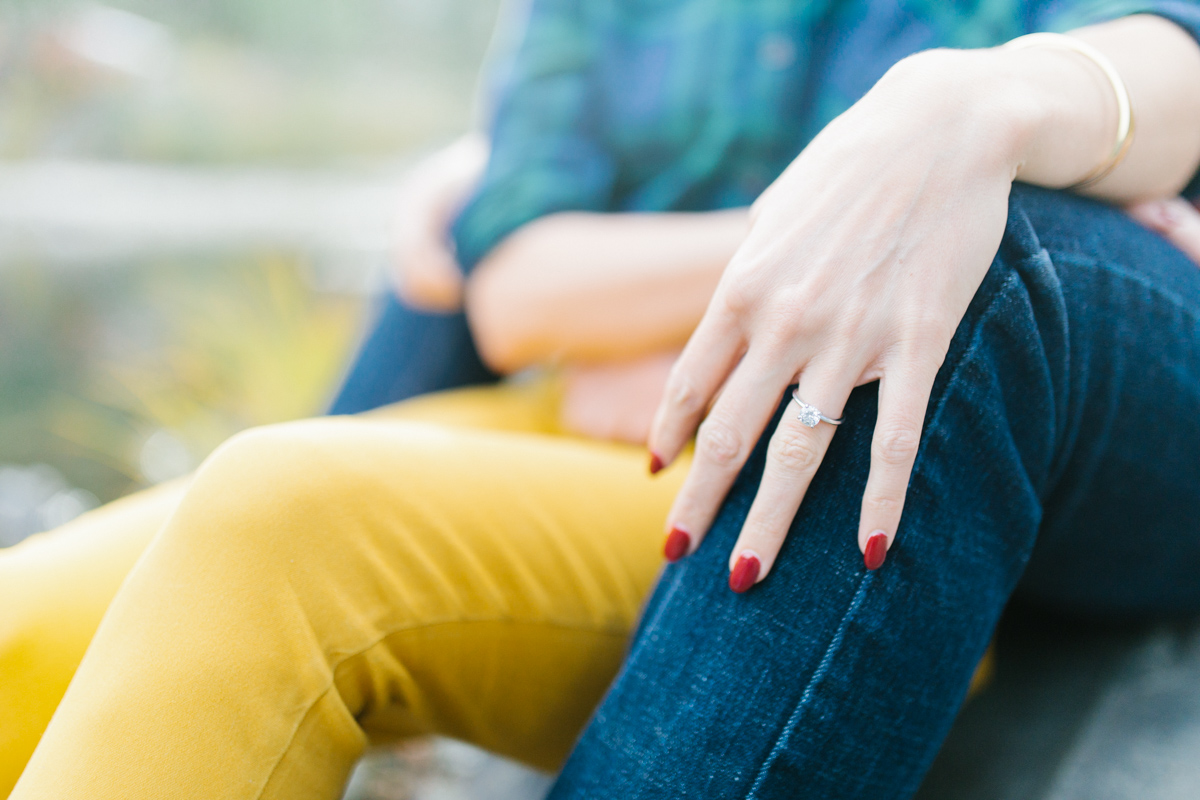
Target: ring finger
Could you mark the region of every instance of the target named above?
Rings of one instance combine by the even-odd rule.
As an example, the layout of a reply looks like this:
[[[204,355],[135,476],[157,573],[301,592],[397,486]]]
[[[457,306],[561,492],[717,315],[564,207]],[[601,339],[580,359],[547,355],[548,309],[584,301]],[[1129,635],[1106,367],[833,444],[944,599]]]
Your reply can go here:
[[[811,481],[822,461],[836,429],[835,425],[822,420],[810,427],[801,417],[801,406],[791,399],[769,443],[763,477],[738,540],[730,556],[730,587],[735,591],[744,592],[763,579],[770,571]],[[843,365],[826,367],[814,361],[800,375],[796,396],[828,418],[838,420],[855,381],[844,379],[845,370]]]

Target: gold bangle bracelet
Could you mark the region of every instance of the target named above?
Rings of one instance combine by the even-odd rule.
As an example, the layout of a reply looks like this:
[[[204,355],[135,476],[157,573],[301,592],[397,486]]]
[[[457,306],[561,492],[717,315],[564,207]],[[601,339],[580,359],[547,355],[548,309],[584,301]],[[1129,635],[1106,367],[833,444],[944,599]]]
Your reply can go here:
[[[1021,36],[1006,43],[1004,47],[1014,49],[1045,46],[1069,50],[1090,59],[1104,73],[1111,85],[1116,98],[1118,111],[1118,127],[1116,140],[1108,158],[1080,180],[1065,188],[1078,189],[1093,185],[1108,176],[1124,159],[1132,144],[1135,130],[1133,110],[1127,87],[1112,62],[1096,48],[1083,41],[1067,35],[1042,32]]]

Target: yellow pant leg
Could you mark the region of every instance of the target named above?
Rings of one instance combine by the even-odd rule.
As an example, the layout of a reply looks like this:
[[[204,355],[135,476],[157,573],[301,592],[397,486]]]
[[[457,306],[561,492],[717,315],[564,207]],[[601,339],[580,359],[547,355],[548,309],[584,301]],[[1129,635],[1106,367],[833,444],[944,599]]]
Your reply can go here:
[[[173,510],[185,490],[183,481],[118,500],[55,531],[34,536],[17,546],[0,551],[0,710],[0,798],[7,797],[46,727],[114,594],[139,555]],[[550,433],[558,432],[559,383],[544,378],[481,388],[462,389],[413,399],[371,413],[378,418],[420,420],[465,427]]]
[[[139,493],[91,513],[55,531],[34,536],[19,545],[0,552],[0,708],[6,713],[0,714],[0,798],[7,797],[49,721],[116,590],[143,549],[176,506],[185,486],[181,482]],[[373,412],[375,418],[421,420],[465,427],[549,433],[558,432],[559,385],[554,379],[541,379],[459,390],[418,398]]]
[[[546,767],[560,761],[618,665],[630,627],[660,564],[661,521],[683,471],[648,480],[641,449],[526,433],[517,434],[415,423],[382,415],[371,418],[311,421],[251,432],[224,446],[199,472],[180,505],[122,586],[13,797],[336,797],[368,734],[451,734]]]
[[[176,484],[148,491],[97,510],[53,532],[40,534],[0,553],[0,797],[6,797],[16,781],[68,685],[100,619],[128,571],[182,495],[183,486]]]

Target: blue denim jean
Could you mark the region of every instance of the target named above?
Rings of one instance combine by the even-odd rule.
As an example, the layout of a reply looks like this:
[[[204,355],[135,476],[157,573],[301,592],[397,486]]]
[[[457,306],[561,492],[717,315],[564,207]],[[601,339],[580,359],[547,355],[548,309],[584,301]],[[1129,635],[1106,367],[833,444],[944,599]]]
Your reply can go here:
[[[909,798],[916,791],[963,701],[971,677],[1010,596],[1057,609],[1101,615],[1170,614],[1200,610],[1200,270],[1174,248],[1109,207],[1084,199],[1017,185],[1002,246],[959,328],[936,381],[898,535],[882,569],[868,573],[856,545],[858,513],[867,475],[877,396],[875,384],[857,389],[770,577],[743,596],[727,589],[727,560],[763,472],[765,441],[759,443],[698,552],[666,570],[649,603],[625,664],[552,789],[551,800],[669,798]]]
[[[1170,614],[1200,610],[1200,270],[1170,245],[1107,206],[1072,196],[1017,185],[1001,249],[958,330],[934,388],[900,530],[883,569],[867,573],[856,544],[857,516],[867,474],[877,401],[874,384],[857,389],[770,577],[743,596],[727,589],[727,559],[762,474],[766,441],[759,443],[698,552],[666,570],[646,610],[624,666],[550,792],[552,800],[670,798],[908,798],[914,793],[952,723],[1002,610],[1014,594],[1033,604],[1099,615]],[[486,378],[460,318],[431,318],[391,305],[334,408],[354,412],[417,393]]]
[[[498,377],[483,364],[473,342],[464,313],[432,313],[417,311],[401,303],[390,293],[380,299],[381,306],[373,328],[363,343],[351,368],[330,409],[330,414],[352,414],[366,411],[430,392],[495,381]]]

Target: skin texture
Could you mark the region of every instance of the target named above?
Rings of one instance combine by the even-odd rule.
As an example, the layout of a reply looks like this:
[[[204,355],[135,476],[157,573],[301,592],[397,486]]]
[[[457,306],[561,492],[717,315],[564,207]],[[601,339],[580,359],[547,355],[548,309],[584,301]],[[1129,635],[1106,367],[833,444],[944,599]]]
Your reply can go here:
[[[700,320],[727,263],[744,239],[749,221],[746,208],[702,213],[633,214],[559,213],[531,222],[507,238],[476,268],[467,288],[467,315],[484,359],[499,372],[512,372],[533,364],[556,361],[597,362],[630,359],[682,346]]]
[[[467,287],[467,308],[480,346],[495,368],[510,372],[535,363],[563,363],[567,384],[563,413],[566,426],[582,435],[644,443],[669,372],[673,350],[685,341],[705,311],[725,267],[746,237],[751,218],[746,209],[706,214],[554,214],[523,227],[485,259]],[[1105,157],[1115,131],[1115,102],[1105,78],[1085,59],[1071,53],[1037,49],[1024,52],[1022,59],[991,63],[996,76],[1026,86],[1011,110],[1007,134],[1025,123],[1026,164],[1010,165],[1022,178],[1060,187],[1069,183]],[[1123,72],[1138,105],[1138,143],[1122,167],[1093,191],[1118,201],[1170,195],[1178,190],[1184,173],[1177,165],[1188,160],[1200,128],[1186,129],[1193,110],[1170,99],[1187,87],[1189,71],[1166,81],[1155,58],[1147,62],[1137,54],[1167,37],[1167,54],[1188,64],[1190,39],[1162,20],[1133,18],[1076,33],[1106,51]],[[404,188],[401,218],[397,240],[397,273],[401,296],[417,307],[451,309],[461,295],[462,281],[446,238],[446,226],[481,172],[487,144],[478,138],[455,144],[422,163]],[[1148,200],[1131,207],[1130,213],[1200,261],[1200,215],[1181,200]],[[913,106],[964,112],[951,86],[940,86],[932,99],[918,91]],[[1069,158],[1045,143],[1057,129],[1097,129],[1090,142],[1076,134]],[[1072,93],[1084,102],[1056,103],[1055,91]],[[1060,85],[1035,78],[1048,69],[1060,76]],[[1113,38],[1134,42],[1129,52],[1111,47]],[[912,102],[913,96],[896,94],[892,103]],[[757,205],[759,211],[772,200],[768,192]],[[1038,105],[1054,107],[1055,114],[1039,113]],[[839,156],[853,162],[860,154],[850,151]],[[1031,84],[1050,96],[1038,96],[1027,88]],[[1046,130],[1032,132],[1034,122]]]
[[[891,542],[899,522],[930,390],[953,334],[1000,244],[1012,179],[1058,188],[1071,185],[1102,162],[1114,139],[1116,103],[1102,73],[1090,60],[1054,47],[1021,50],[929,51],[904,60],[814,140],[755,205],[750,233],[724,274],[708,310],[672,372],[651,433],[650,449],[668,464],[698,429],[695,462],[666,524],[688,532],[695,547],[789,382],[799,381],[799,395],[831,416],[838,417],[852,387],[879,380],[879,412],[858,533],[860,550],[878,532]],[[1126,162],[1088,192],[1119,203],[1177,194],[1200,162],[1200,48],[1182,29],[1160,18],[1132,17],[1076,32],[1109,56],[1121,71],[1138,111],[1138,134]],[[768,576],[788,527],[835,431],[832,425],[804,428],[790,412],[772,434],[764,477],[730,561],[731,570],[743,554],[759,559],[758,581]]]
[[[566,385],[562,411],[565,428],[586,437],[646,444],[653,415],[673,360],[703,314],[726,264],[746,236],[748,209],[688,214],[556,214],[533,222],[512,235],[480,264],[466,292],[470,320],[483,357],[495,371],[509,373],[535,364],[562,363]],[[395,226],[392,277],[397,295],[410,306],[429,311],[453,311],[462,306],[465,283],[448,238],[449,224],[483,173],[488,147],[480,136],[462,138],[418,164],[400,187]]]

